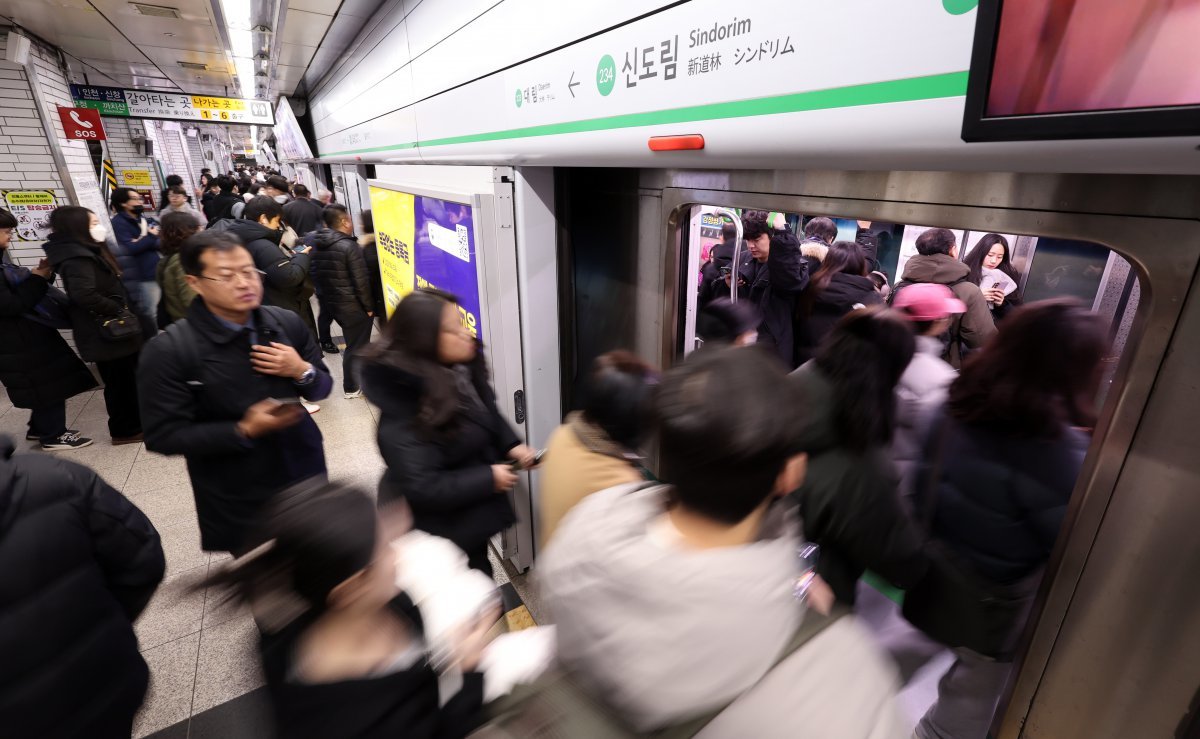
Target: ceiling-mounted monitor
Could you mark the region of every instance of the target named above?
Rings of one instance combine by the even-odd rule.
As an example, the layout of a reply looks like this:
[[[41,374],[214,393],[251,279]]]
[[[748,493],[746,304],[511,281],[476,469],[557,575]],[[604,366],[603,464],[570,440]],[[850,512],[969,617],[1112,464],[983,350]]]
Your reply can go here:
[[[962,133],[964,141],[986,141],[1200,135],[1200,0],[980,0]]]
[[[276,108],[275,123],[273,130],[275,137],[279,160],[286,162],[304,161],[314,159],[313,154],[300,127],[289,101],[286,97],[281,97]]]

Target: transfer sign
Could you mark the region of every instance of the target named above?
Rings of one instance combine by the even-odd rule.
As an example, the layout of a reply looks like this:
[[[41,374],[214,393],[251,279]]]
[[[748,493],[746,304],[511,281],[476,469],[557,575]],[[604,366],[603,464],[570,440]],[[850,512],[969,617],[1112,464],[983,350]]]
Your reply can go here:
[[[268,101],[117,88],[86,85],[70,85],[75,107],[98,110],[102,116],[237,124],[274,125],[275,121],[271,105]]]

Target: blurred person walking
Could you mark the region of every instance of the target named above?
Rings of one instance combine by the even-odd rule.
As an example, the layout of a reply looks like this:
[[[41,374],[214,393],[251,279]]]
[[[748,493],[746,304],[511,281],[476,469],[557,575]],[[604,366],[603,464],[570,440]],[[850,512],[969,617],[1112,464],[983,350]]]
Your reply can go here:
[[[157,267],[156,276],[162,295],[162,299],[158,308],[159,327],[164,329],[171,323],[185,318],[188,309],[197,294],[188,283],[179,258],[179,251],[186,239],[204,228],[193,219],[189,220],[191,215],[183,211],[166,214],[161,224],[160,246],[162,257]]]
[[[717,298],[699,310],[696,320],[696,334],[706,346],[731,345],[736,346],[753,346],[757,340],[757,327],[760,321],[757,311],[744,302],[734,303],[726,298]]]
[[[802,364],[813,357],[818,347],[840,319],[852,310],[884,303],[867,274],[866,261],[860,246],[854,242],[838,241],[827,247],[826,255],[799,300],[795,327],[797,363]]]
[[[159,257],[159,224],[149,222],[143,215],[144,207],[142,197],[137,191],[127,188],[117,188],[111,195],[111,206],[114,212],[111,223],[118,246],[117,261],[121,271],[121,278],[132,301],[131,307],[138,317],[144,337],[148,340],[158,333],[155,318],[157,305],[161,295],[154,278]]]
[[[806,538],[822,546],[818,570],[842,603],[854,605],[856,583],[868,568],[901,589],[911,586],[924,576],[928,563],[922,548],[922,537],[904,510],[896,488],[897,473],[890,454],[895,422],[894,390],[916,349],[913,331],[894,313],[878,307],[856,310],[846,315],[826,338],[813,359],[790,375],[789,383],[797,390],[800,444],[808,451],[808,470],[804,483],[796,493]]]
[[[565,517],[540,563],[542,596],[556,626],[560,683],[550,690],[582,693],[606,708],[605,724],[619,723],[628,736],[666,730],[670,735],[778,739],[802,736],[860,738],[902,736],[894,699],[895,682],[892,670],[860,625],[840,608],[827,617],[833,597],[797,554],[803,544],[788,495],[805,477],[805,458],[794,429],[795,417],[780,408],[802,409],[780,367],[765,353],[727,348],[697,352],[664,376],[656,394],[654,424],[665,486],[624,485],[589,495]],[[731,403],[726,389],[737,389],[737,402]]]
[[[51,213],[50,220],[52,232],[43,247],[51,266],[62,278],[65,291],[70,301],[69,316],[76,348],[84,362],[94,362],[103,381],[109,431],[114,446],[142,442],[142,426],[138,401],[137,376],[138,356],[144,340],[138,324],[140,320],[130,309],[131,301],[121,278],[122,272],[105,242],[107,230],[98,216],[85,208],[74,206],[61,206]]]
[[[97,387],[92,374],[59,334],[58,328],[69,326],[69,299],[51,284],[54,276],[48,260],[44,259],[33,270],[13,265],[8,250],[17,220],[8,210],[0,210],[0,268],[4,272],[0,284],[0,380],[12,405],[30,410],[26,439],[39,442],[42,449],[48,451],[75,449],[91,445],[93,441],[67,428],[66,399]]]
[[[488,379],[487,363],[472,332],[462,322],[454,296],[438,290],[423,289],[409,294],[400,302],[381,339],[364,350],[362,374],[366,397],[380,409],[378,441],[387,469],[380,484],[379,498],[381,506],[403,497],[412,509],[415,528],[451,540],[468,554],[470,567],[492,575],[487,548],[490,538],[517,521],[507,493],[518,483],[517,471],[505,459],[530,469],[536,452],[522,443],[507,420],[499,412]]]
[[[185,456],[196,503],[203,550],[243,552],[260,542],[252,540],[253,526],[267,501],[286,486],[326,473],[321,431],[300,406],[299,397],[317,401],[328,395],[333,383],[313,337],[297,316],[288,311],[262,305],[262,278],[249,252],[232,233],[205,231],[186,240],[178,256],[188,284],[197,294],[185,316],[147,346],[139,370],[147,449],[161,454]]]
[[[559,523],[566,514],[588,495],[606,489],[647,479],[640,449],[650,430],[653,391],[658,379],[658,373],[634,354],[622,350],[603,354],[593,362],[591,373],[584,388],[582,408],[567,415],[565,422],[552,433],[547,443],[545,460],[542,465],[538,523],[540,545],[544,547],[551,539]]]
[[[372,313],[376,324],[381,331],[387,323],[386,301],[385,303],[376,239],[374,231],[372,211],[368,209],[360,214],[361,230],[358,240],[367,268],[372,287],[373,308]]]
[[[165,559],[157,531],[141,511],[87,467],[44,455],[14,455],[12,440],[0,436],[0,604],[0,724],[6,737],[130,737],[135,715],[146,693],[149,677],[132,625],[164,577]]]
[[[311,272],[322,315],[327,315],[339,324],[347,341],[346,354],[343,364],[343,390],[345,399],[354,399],[362,396],[357,368],[360,351],[370,343],[374,302],[368,270],[360,247],[353,234],[353,221],[346,207],[331,204],[325,208],[322,215],[324,227],[312,234]]]
[[[933,557],[928,577],[905,595],[903,613],[910,622],[931,637],[955,649],[956,660],[939,682],[937,700],[915,729],[918,739],[969,739],[986,736],[997,702],[1012,669],[1013,649],[1032,608],[1032,602],[1046,564],[1060,534],[1089,443],[1085,430],[1095,425],[1095,403],[1108,343],[1104,320],[1070,299],[1037,302],[1014,311],[995,339],[967,361],[951,388],[943,417],[935,423],[925,467],[926,484],[917,485],[917,507],[928,526]]]

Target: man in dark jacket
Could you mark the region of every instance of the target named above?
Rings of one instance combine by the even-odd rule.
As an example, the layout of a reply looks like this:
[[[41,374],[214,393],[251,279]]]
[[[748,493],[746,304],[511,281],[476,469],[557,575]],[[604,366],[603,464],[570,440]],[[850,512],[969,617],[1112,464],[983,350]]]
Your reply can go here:
[[[909,283],[934,283],[948,286],[959,300],[966,305],[967,311],[953,319],[949,331],[948,351],[944,358],[956,368],[961,367],[964,351],[982,346],[996,331],[991,313],[980,289],[970,278],[970,268],[958,259],[958,246],[953,232],[944,228],[930,228],[916,239],[917,254],[906,262],[902,277],[891,293],[889,303]]]
[[[309,197],[309,190],[302,184],[296,184],[293,188],[294,199],[286,203],[283,208],[284,220],[300,237],[306,236],[322,227],[322,217],[323,205]]]
[[[0,251],[2,255],[0,287],[0,378],[14,407],[31,409],[26,440],[39,441],[43,450],[50,451],[90,446],[93,441],[66,427],[66,399],[96,387],[97,383],[88,369],[70,348],[56,329],[45,323],[46,317],[39,318],[38,307],[50,290],[53,273],[48,261],[43,259],[33,271],[9,263],[7,248],[17,221],[7,210],[0,210]]]
[[[132,300],[131,308],[139,317],[145,338],[150,339],[157,333],[156,312],[161,293],[155,278],[159,258],[159,226],[143,217],[143,200],[138,192],[129,188],[118,188],[112,193],[111,203],[114,213],[111,222],[114,236],[120,248],[116,254],[121,271],[121,279]]]
[[[238,237],[252,256],[257,267],[263,274],[263,303],[287,309],[299,315],[316,336],[316,328],[310,300],[313,293],[309,277],[311,254],[309,245],[300,245],[293,251],[281,245],[283,206],[268,197],[260,196],[253,199],[246,206],[241,219],[225,221],[213,226],[214,230],[227,230]]]
[[[189,284],[198,295],[185,318],[147,347],[139,368],[146,449],[168,455],[183,454],[187,460],[205,550],[242,553],[258,543],[251,538],[262,506],[277,492],[299,481],[326,474],[321,432],[295,399],[318,400],[328,396],[333,383],[312,335],[294,313],[261,305],[263,284],[253,258],[232,233],[204,231],[185,242],[179,256]]]
[[[157,531],[141,512],[87,467],[37,454],[13,455],[12,440],[0,438],[0,604],[0,724],[6,737],[128,737],[148,684],[148,671],[132,627],[164,576],[165,560]]]
[[[240,196],[233,192],[235,184],[232,179],[225,175],[221,175],[215,179],[215,184],[219,189],[219,193],[203,206],[204,213],[210,226],[220,220],[234,217],[233,208],[239,203],[244,202]]]
[[[807,262],[802,257],[797,238],[784,228],[785,224],[783,214],[776,214],[774,225],[757,219],[743,221],[743,231],[749,260],[738,266],[738,273],[745,286],[739,289],[739,294],[756,307],[762,317],[757,342],[768,347],[790,368],[794,367],[793,317],[796,300],[808,283],[810,274]]]
[[[322,312],[328,310],[329,314],[341,327],[348,344],[344,364],[343,390],[347,399],[362,397],[356,365],[358,352],[369,343],[372,329],[373,303],[372,288],[362,250],[354,236],[351,216],[344,206],[331,205],[324,208],[323,216],[325,227],[313,234],[312,273],[315,288]]]

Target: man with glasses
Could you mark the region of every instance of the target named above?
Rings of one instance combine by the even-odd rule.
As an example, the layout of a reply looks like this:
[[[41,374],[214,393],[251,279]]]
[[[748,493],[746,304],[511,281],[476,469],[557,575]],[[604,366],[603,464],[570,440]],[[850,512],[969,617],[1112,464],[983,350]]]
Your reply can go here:
[[[327,398],[333,385],[314,336],[294,312],[262,304],[264,281],[250,253],[233,233],[205,231],[188,238],[179,254],[188,283],[198,295],[184,320],[177,322],[144,349],[139,369],[139,392],[147,450],[169,455],[182,454],[186,457],[200,524],[202,549],[243,553],[259,543],[252,539],[259,511],[276,492],[302,480],[326,474],[321,432],[299,403]]]

